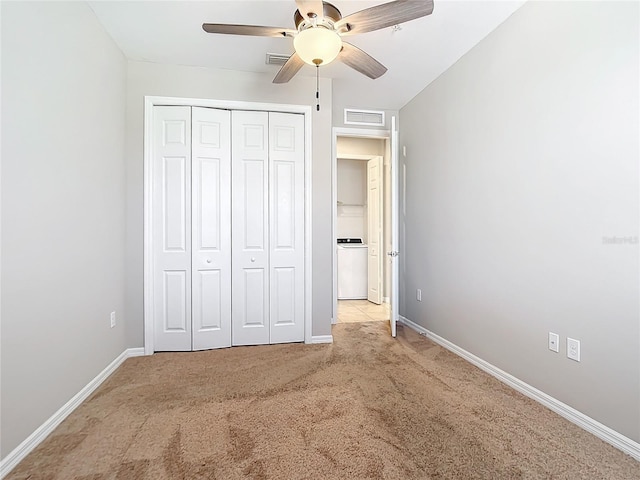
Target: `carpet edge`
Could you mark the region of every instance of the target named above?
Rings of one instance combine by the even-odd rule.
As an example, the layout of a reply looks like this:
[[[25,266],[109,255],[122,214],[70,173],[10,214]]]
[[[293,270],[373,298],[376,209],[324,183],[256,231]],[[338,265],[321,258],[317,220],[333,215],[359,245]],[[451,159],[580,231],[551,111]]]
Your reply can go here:
[[[491,364],[451,342],[403,316],[399,315],[398,320],[408,327],[423,335],[444,348],[461,357],[515,390],[536,401],[571,422],[640,462],[640,444],[568,405]]]
[[[44,422],[30,435],[4,458],[0,460],[0,479],[2,479],[7,475],[30,453],[65,419],[109,377],[127,358],[144,355],[144,347],[126,349],[66,403]]]

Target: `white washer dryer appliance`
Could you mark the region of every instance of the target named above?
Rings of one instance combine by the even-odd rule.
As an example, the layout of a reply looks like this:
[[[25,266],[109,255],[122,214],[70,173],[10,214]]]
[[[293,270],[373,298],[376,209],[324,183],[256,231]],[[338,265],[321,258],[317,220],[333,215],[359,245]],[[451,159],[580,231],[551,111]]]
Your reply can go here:
[[[367,273],[368,263],[368,246],[362,242],[362,238],[337,238],[337,245],[338,295],[338,300],[349,299],[367,299],[368,287],[368,277]]]

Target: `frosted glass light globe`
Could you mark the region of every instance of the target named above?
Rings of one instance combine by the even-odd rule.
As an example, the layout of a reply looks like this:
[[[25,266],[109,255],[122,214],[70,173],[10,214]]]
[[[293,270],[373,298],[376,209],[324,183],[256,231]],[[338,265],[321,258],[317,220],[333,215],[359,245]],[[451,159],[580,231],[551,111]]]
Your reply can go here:
[[[324,65],[329,63],[335,59],[339,53],[342,47],[342,41],[339,35],[333,31],[323,27],[312,27],[299,32],[294,39],[294,47],[297,54],[305,62],[311,65]]]

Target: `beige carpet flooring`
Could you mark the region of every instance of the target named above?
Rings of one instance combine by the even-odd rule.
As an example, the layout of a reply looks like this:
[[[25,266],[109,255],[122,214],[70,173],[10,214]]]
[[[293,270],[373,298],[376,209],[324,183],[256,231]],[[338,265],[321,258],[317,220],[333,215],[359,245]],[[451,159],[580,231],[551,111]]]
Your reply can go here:
[[[129,359],[6,478],[10,480],[226,479],[640,479],[640,464],[416,333],[400,326],[398,341],[389,338],[387,322],[341,324],[334,326],[334,345],[308,345],[296,344],[237,348],[191,353],[167,353]]]

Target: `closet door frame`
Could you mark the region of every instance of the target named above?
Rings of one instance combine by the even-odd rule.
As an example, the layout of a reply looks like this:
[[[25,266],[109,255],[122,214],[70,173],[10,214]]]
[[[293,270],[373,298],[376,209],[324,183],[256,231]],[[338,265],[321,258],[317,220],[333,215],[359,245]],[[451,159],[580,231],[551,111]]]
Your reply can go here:
[[[154,245],[152,232],[153,204],[153,130],[153,106],[182,106],[237,110],[291,113],[304,115],[304,137],[305,143],[304,178],[304,341],[308,344],[312,343],[312,285],[311,202],[311,144],[312,140],[311,131],[312,111],[310,106],[260,103],[237,101],[168,97],[144,96],[144,153],[143,157],[144,173],[144,243],[143,251],[144,269],[143,276],[144,308],[144,351],[146,356],[154,353],[154,334],[153,257]]]

